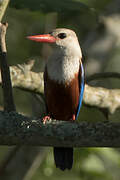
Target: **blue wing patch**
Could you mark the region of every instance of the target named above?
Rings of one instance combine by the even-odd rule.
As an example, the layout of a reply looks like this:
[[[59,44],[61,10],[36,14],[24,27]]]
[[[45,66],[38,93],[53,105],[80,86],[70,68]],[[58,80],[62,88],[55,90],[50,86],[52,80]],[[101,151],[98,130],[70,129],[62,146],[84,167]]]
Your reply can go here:
[[[80,67],[81,65],[80,69],[81,67],[81,79],[80,77],[81,81],[81,87],[80,88],[81,92],[80,90],[79,103],[78,108],[76,116],[76,121],[79,115],[80,110],[82,103],[83,96],[84,90],[84,70],[82,62],[81,61]]]

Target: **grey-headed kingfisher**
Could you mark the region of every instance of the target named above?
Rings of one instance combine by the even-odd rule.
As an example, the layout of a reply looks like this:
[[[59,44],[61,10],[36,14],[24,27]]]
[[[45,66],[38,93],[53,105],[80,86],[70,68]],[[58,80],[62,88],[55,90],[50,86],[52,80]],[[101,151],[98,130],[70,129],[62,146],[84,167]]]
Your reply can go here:
[[[82,54],[78,39],[74,31],[73,31],[69,29],[61,28],[57,28],[59,29],[55,29],[48,34],[40,35],[28,36],[29,39],[34,41],[41,42],[49,43],[53,46],[53,51],[51,55],[48,59],[46,63],[44,74],[44,88],[46,104],[48,113],[51,118],[59,120],[67,121],[71,121],[77,120],[81,106],[83,97],[84,87],[84,71],[82,61]],[[62,169],[60,170],[70,169],[72,168],[73,160],[73,148],[71,147],[65,148],[67,147],[54,147],[54,158],[56,166],[56,167]]]

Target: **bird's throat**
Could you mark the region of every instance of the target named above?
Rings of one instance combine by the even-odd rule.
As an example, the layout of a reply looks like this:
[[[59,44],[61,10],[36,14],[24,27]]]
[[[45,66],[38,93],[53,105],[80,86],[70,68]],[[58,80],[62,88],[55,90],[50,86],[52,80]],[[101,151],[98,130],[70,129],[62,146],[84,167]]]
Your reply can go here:
[[[56,81],[60,84],[61,83],[66,84],[70,83],[75,76],[75,74],[79,72],[79,69],[80,61],[79,57],[75,57],[63,56],[58,57],[56,56],[57,57],[52,57],[48,60],[47,65],[47,69],[49,78],[52,80]]]

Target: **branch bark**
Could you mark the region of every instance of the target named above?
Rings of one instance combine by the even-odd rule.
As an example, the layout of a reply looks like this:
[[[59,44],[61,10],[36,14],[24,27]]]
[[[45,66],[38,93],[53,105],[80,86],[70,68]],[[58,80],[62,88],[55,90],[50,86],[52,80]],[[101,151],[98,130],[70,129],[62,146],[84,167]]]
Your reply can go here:
[[[0,145],[6,145],[10,146],[15,145],[21,145],[40,146],[71,147],[120,147],[120,123],[115,122],[115,123],[109,122],[87,123],[89,122],[74,123],[70,122],[60,121],[53,120],[49,121],[45,124],[39,119],[29,118],[14,112],[6,113],[8,112],[0,112]]]

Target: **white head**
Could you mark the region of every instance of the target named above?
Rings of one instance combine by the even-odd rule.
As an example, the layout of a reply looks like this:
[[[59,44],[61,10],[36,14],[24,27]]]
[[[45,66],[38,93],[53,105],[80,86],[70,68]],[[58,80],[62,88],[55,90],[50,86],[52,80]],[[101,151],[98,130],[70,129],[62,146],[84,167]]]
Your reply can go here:
[[[70,55],[79,55],[77,56],[82,57],[82,55],[78,40],[77,36],[76,36],[75,32],[69,29],[61,28],[59,28],[54,30],[49,34],[56,38],[54,45],[53,43],[54,47],[55,47],[59,49],[61,49],[61,51],[65,51],[65,53],[68,53]]]

